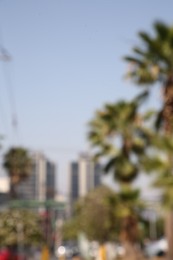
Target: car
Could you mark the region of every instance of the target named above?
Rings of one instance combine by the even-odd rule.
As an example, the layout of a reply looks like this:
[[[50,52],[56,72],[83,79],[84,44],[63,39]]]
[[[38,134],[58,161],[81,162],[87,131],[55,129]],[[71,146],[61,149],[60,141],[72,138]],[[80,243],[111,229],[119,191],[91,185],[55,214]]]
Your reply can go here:
[[[156,241],[150,242],[144,247],[144,253],[147,257],[160,256],[165,255],[167,251],[168,247],[168,244],[166,239],[164,238],[162,238]]]
[[[79,251],[77,246],[66,245],[62,245],[60,246],[55,250],[55,254],[57,258],[61,258],[62,256],[66,258],[66,259],[70,259],[75,256],[78,256],[79,255]]]

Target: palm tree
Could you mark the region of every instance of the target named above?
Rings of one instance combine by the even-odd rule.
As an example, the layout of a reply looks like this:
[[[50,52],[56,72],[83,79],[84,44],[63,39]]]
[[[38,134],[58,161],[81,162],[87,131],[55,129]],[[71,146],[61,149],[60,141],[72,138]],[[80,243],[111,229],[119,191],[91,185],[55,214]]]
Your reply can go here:
[[[162,90],[162,105],[161,109],[158,113],[156,124],[157,129],[161,129],[167,135],[171,138],[173,131],[173,26],[169,26],[162,22],[156,22],[153,27],[154,29],[154,33],[155,34],[151,35],[145,32],[140,32],[139,35],[141,42],[141,47],[137,47],[133,48],[133,56],[126,56],[124,59],[130,63],[130,70],[127,76],[131,78],[138,86],[141,86],[148,90],[153,88],[155,83],[161,83],[158,85]],[[173,231],[171,227],[173,226],[172,207],[173,206],[169,205],[171,210],[167,217],[168,221],[166,223],[167,236],[169,243],[169,247],[168,258],[173,260],[173,239],[172,235]],[[172,179],[172,168],[167,177]],[[168,156],[169,160],[172,161],[172,157],[171,152]],[[165,191],[170,187],[170,186],[165,187]]]
[[[127,75],[134,82],[139,86],[149,89],[149,87],[153,86],[157,82],[161,84],[162,91],[163,95],[163,99],[162,108],[159,114],[159,122],[162,122],[162,125],[167,133],[172,133],[173,126],[172,121],[173,123],[173,25],[172,28],[161,22],[156,22],[154,25],[154,35],[152,36],[145,32],[140,32],[139,36],[142,42],[141,43],[142,48],[138,47],[133,47],[133,56],[126,56],[125,60],[130,63],[130,69]]]
[[[122,202],[121,218],[123,219],[122,224],[122,228],[121,237],[128,246],[132,247],[137,237],[137,233],[134,234],[134,230],[137,232],[136,225],[137,227],[137,221],[134,213],[133,215],[135,206],[139,205],[139,191],[133,188],[132,187],[132,183],[136,178],[140,171],[140,154],[142,157],[147,144],[148,129],[143,126],[142,122],[147,119],[148,115],[141,116],[138,112],[138,106],[142,96],[130,102],[120,101],[118,103],[110,104],[106,104],[102,110],[97,111],[95,117],[90,123],[90,130],[88,136],[93,148],[95,148],[94,153],[94,158],[97,159],[103,158],[104,169],[106,173],[109,172],[113,172],[115,180],[119,183],[120,187],[119,197]]]
[[[147,138],[147,133],[148,129],[143,127],[142,123],[147,117],[149,115],[143,116],[137,112],[138,106],[137,98],[136,100],[130,102],[120,101],[118,103],[110,104],[106,104],[102,110],[97,111],[94,119],[90,123],[90,130],[88,136],[92,146],[96,148],[95,153],[95,159],[102,157],[106,158],[107,156],[107,161],[105,163],[105,172],[110,172],[108,171],[113,170],[115,179],[126,186],[134,180],[137,176],[139,172],[139,163],[138,165],[139,156],[145,150]]]
[[[6,169],[10,179],[10,198],[12,199],[16,199],[17,197],[16,186],[22,181],[29,176],[31,172],[31,168],[32,162],[28,152],[25,148],[19,147],[11,147],[4,156],[4,161],[3,165],[5,169]]]

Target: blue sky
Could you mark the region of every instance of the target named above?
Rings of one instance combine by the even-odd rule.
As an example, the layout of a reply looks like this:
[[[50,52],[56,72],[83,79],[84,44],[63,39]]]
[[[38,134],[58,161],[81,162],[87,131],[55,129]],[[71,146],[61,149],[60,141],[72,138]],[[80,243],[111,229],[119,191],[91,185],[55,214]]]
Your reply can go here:
[[[132,98],[137,89],[123,79],[127,66],[122,59],[125,54],[129,54],[132,47],[138,43],[137,32],[141,30],[150,31],[152,23],[156,20],[162,20],[173,25],[173,2],[169,0],[164,1],[158,0],[145,1],[133,0],[129,1],[101,0],[0,0],[0,43],[11,55],[11,61],[5,63],[0,60],[0,131],[4,136],[2,154],[7,147],[16,144],[21,144],[32,149],[43,151],[48,157],[57,163],[59,170],[59,182],[61,189],[65,189],[65,183],[67,171],[67,165],[71,160],[76,159],[80,151],[87,150],[89,146],[86,138],[87,130],[87,122],[92,118],[94,111],[106,102],[111,102],[123,98]],[[8,89],[10,78],[18,119],[18,130],[16,135],[11,125],[11,112]],[[159,102],[159,94],[152,102]],[[5,75],[4,68],[8,71]]]

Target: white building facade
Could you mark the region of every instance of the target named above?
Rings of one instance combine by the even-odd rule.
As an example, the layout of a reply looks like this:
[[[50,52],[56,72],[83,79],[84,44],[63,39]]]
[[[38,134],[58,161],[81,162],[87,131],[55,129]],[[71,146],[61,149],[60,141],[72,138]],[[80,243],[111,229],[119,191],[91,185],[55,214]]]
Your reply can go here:
[[[77,199],[86,195],[86,194],[97,186],[100,185],[101,181],[102,170],[100,164],[95,164],[90,156],[86,153],[81,153],[77,161],[70,164],[69,175],[69,194],[70,200],[72,203],[77,200]]]
[[[31,154],[32,160],[32,171],[30,176],[25,180],[18,185],[17,190],[18,196],[20,199],[27,200],[31,200],[44,201],[50,199],[54,199],[56,192],[56,168],[55,164],[46,158],[44,154],[40,153],[36,152],[38,153],[33,153]]]

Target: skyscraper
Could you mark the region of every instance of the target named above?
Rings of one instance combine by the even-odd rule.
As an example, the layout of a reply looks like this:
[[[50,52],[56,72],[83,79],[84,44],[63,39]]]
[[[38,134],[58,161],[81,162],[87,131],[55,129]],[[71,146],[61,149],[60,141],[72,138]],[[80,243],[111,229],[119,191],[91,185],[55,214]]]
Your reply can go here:
[[[54,199],[55,194],[56,190],[56,168],[54,163],[49,160],[41,153],[32,153],[32,164],[33,162],[31,175],[25,180],[18,185],[17,190],[18,195],[20,199],[29,200],[34,200],[43,201],[49,199]]]
[[[87,153],[81,153],[77,162],[73,162],[70,164],[69,175],[69,190],[70,202],[73,204],[79,197],[83,197],[84,196],[91,190],[97,186],[101,183],[101,178],[102,172],[101,165],[97,163],[97,164],[94,163],[91,158]]]

